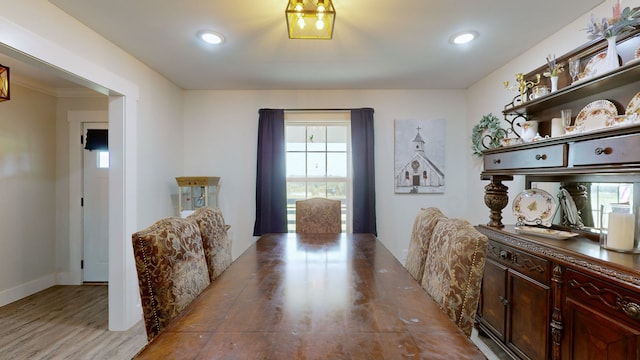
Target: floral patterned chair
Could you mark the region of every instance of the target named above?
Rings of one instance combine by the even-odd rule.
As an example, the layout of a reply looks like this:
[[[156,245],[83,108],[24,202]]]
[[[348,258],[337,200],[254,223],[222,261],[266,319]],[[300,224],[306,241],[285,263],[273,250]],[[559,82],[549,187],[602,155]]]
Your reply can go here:
[[[439,220],[447,218],[438,208],[432,207],[421,209],[416,216],[413,225],[405,266],[408,272],[420,283],[422,280],[424,268],[430,241],[434,229]]]
[[[202,207],[198,209],[192,214],[188,216],[188,219],[194,219],[198,225],[202,239],[205,257],[207,262],[210,281],[214,281],[229,267],[232,261],[231,248],[231,243],[228,238],[228,231],[230,226],[225,224],[221,210],[217,208]]]
[[[342,232],[341,223],[341,204],[339,200],[332,200],[324,198],[313,198],[309,199],[296,201],[296,233],[338,233]]]
[[[195,221],[176,217],[161,219],[146,229],[133,234],[132,239],[144,320],[148,340],[152,339],[195,298],[210,284],[208,270],[199,229]]]
[[[441,219],[434,228],[425,265],[422,286],[466,335],[470,336],[479,299],[482,278],[487,252],[488,238],[479,232],[468,222],[462,219]]]

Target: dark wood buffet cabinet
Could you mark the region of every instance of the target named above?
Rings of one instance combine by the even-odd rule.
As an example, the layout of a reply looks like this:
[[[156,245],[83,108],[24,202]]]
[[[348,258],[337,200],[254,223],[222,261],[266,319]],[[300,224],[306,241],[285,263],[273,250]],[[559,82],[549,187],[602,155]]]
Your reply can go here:
[[[502,225],[502,212],[509,202],[508,187],[503,183],[524,175],[526,187],[536,182],[556,182],[569,189],[576,203],[587,199],[583,184],[593,182],[624,182],[633,183],[635,205],[640,204],[640,122],[581,134],[561,136],[523,144],[489,149],[483,152],[484,168],[480,178],[490,182],[485,188],[485,203],[490,210],[489,223],[476,228],[490,239],[483,280],[481,298],[477,314],[477,326],[481,332],[489,336],[514,358],[533,359],[640,359],[640,255],[612,251],[601,248],[596,233],[587,229],[578,229],[559,224],[553,226],[561,230],[579,232],[578,236],[560,240],[520,234],[510,225]],[[560,109],[571,108],[575,117],[581,108],[598,99],[613,101],[622,115],[630,100],[640,92],[640,62],[631,62],[611,72],[571,85],[567,74],[560,79],[561,89],[532,101],[509,104],[504,111],[505,118],[515,130],[518,121],[508,119],[539,120],[541,135],[549,135],[551,117],[559,117]],[[562,63],[572,56],[580,56],[582,64],[604,49],[603,43],[595,41],[575,50],[558,59]],[[635,32],[618,44],[622,65],[633,59],[633,51],[640,46],[640,39]],[[540,67],[525,76],[530,79],[545,70]]]

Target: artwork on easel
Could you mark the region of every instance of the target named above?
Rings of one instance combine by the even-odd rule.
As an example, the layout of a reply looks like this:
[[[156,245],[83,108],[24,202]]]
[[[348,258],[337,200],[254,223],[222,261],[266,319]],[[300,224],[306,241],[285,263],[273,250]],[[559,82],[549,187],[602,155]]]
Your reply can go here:
[[[445,134],[446,122],[443,118],[433,120],[395,120],[395,162],[394,166],[395,174],[395,193],[416,194],[445,193],[444,163],[445,157]]]

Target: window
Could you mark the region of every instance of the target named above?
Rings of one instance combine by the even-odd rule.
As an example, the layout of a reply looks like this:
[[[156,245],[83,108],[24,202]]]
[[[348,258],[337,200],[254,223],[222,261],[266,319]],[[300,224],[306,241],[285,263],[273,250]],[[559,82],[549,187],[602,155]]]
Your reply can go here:
[[[108,169],[109,167],[109,152],[107,151],[97,151],[97,168],[101,168]]]
[[[301,113],[285,113],[285,132],[287,207],[288,232],[295,232],[295,204],[297,200],[320,197],[342,201],[342,231],[350,232],[350,216],[351,203],[350,188],[351,184],[350,155],[350,114],[346,112],[333,112]]]
[[[616,203],[629,204],[633,210],[634,206],[633,201],[633,183],[591,183],[590,193],[591,203],[591,208],[595,227],[599,229],[602,225],[600,220],[601,206],[607,208]],[[605,213],[608,211],[605,208]]]

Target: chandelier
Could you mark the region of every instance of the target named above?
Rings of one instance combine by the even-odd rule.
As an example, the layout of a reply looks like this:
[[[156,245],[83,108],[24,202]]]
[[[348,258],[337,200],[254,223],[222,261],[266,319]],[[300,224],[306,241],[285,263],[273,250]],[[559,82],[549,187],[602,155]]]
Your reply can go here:
[[[294,39],[332,39],[333,30],[336,13],[331,0],[289,0],[287,8],[285,12],[286,16],[289,38]]]
[[[0,102],[10,100],[10,89],[9,84],[10,78],[9,67],[4,66],[0,64]]]

